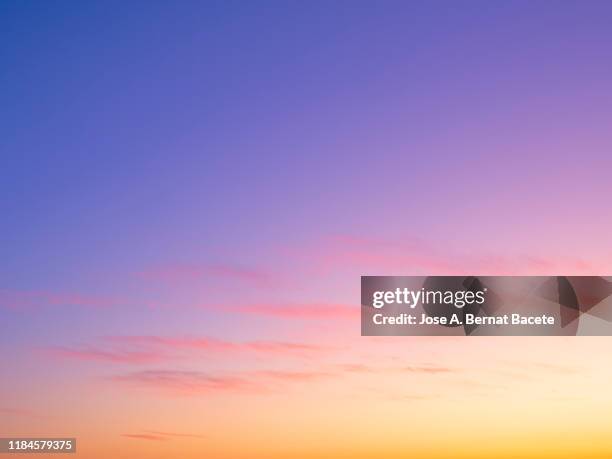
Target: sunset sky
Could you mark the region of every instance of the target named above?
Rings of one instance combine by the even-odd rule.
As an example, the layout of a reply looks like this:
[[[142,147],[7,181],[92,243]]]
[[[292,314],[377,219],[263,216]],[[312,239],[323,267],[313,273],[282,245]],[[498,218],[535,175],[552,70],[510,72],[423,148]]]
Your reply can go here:
[[[317,2],[284,1],[80,2],[4,1],[0,3],[0,360],[0,436],[77,436],[77,457],[92,459],[241,459],[566,457],[597,458],[612,457],[611,337],[360,337],[359,303],[361,275],[612,275],[612,229],[612,1]]]

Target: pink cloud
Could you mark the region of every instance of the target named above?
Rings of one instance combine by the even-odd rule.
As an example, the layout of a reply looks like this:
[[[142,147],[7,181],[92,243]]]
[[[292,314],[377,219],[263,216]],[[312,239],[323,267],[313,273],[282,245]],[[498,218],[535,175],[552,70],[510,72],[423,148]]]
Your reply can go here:
[[[344,235],[334,235],[324,239],[314,246],[295,248],[285,250],[286,254],[296,257],[313,266],[314,273],[318,274],[347,269],[358,270],[364,273],[384,275],[557,275],[561,273],[568,275],[599,275],[602,271],[602,266],[575,257],[561,256],[557,254],[541,255],[513,253],[487,253],[483,251],[460,251],[450,245],[434,244],[425,240],[414,238],[399,240],[382,239]]]
[[[139,346],[149,346],[174,349],[188,349],[201,350],[215,352],[244,352],[246,351],[270,354],[304,354],[329,350],[329,348],[317,345],[302,343],[274,341],[252,341],[238,342],[218,339],[207,337],[168,337],[149,335],[144,335],[140,336],[120,336],[108,337],[107,340],[111,342]]]
[[[21,408],[17,408],[9,406],[2,406],[0,409],[0,418],[11,419],[17,418],[17,417],[21,418],[41,420],[49,420],[52,416],[44,413],[35,411],[30,409]]]
[[[0,414],[3,414],[13,416],[15,416],[37,417],[37,416],[33,411],[25,409],[13,408],[4,407],[0,407]]]
[[[223,354],[230,353],[242,353],[247,352],[268,355],[284,355],[298,357],[305,357],[318,353],[330,350],[330,348],[311,344],[287,342],[267,341],[257,341],[235,342],[205,337],[167,337],[147,335],[143,336],[118,336],[106,337],[103,344],[85,346],[81,347],[53,346],[37,349],[46,355],[58,358],[125,364],[138,365],[185,358],[190,355],[178,351],[200,351]]]
[[[257,304],[237,306],[227,306],[222,309],[230,311],[259,315],[293,319],[354,319],[359,317],[360,313],[360,307],[341,304],[296,304],[292,305],[270,304],[261,304]]]
[[[258,386],[252,382],[241,377],[231,376],[212,376],[202,372],[194,371],[152,370],[147,370],[113,377],[112,380],[117,382],[124,383],[136,388],[143,388],[159,390],[169,393],[179,395],[199,395],[217,392],[251,392],[257,390]]]
[[[397,274],[399,269],[404,274],[406,269],[410,270],[407,274],[420,274],[432,272],[449,272],[456,268],[455,263],[438,248],[419,239],[409,239],[401,241],[397,241],[348,235],[334,235],[323,239],[320,243],[313,247],[293,249],[291,253],[314,264],[315,272],[323,273],[342,268],[352,268],[365,269],[364,273],[378,273],[385,274],[385,271],[394,271],[389,274]]]
[[[107,350],[92,348],[75,349],[64,347],[49,347],[41,349],[45,354],[60,358],[65,358],[89,361],[99,361],[115,363],[130,364],[145,364],[157,362],[168,357],[158,352],[148,351],[114,350]]]
[[[214,280],[224,280],[235,281],[249,284],[258,287],[265,287],[273,285],[274,280],[270,274],[264,270],[226,264],[212,264],[208,265],[200,264],[168,264],[139,272],[136,276],[144,280],[158,281],[175,284],[175,283],[201,281],[209,279]]]
[[[166,337],[150,335],[139,335],[137,336],[118,336],[106,337],[107,341],[124,344],[140,346],[150,346],[174,348],[185,348],[216,351],[226,351],[239,350],[240,346],[233,342],[204,337],[195,338],[173,337]]]
[[[254,373],[254,376],[259,377],[264,379],[288,382],[294,382],[311,381],[329,377],[334,375],[332,373],[323,371],[289,371],[269,370],[264,371],[259,371]]]
[[[129,305],[131,302],[125,299],[105,296],[86,295],[73,292],[26,291],[6,290],[0,290],[0,306],[11,309],[32,309],[42,307],[73,306],[80,306],[98,308],[105,308]]]
[[[112,377],[113,381],[129,385],[134,388],[156,390],[173,395],[203,395],[220,392],[237,393],[260,393],[269,391],[277,384],[305,383],[335,376],[333,372],[317,371],[264,370],[244,372],[232,375],[214,376],[198,371],[148,370]]]
[[[293,384],[307,384],[327,379],[340,378],[349,373],[381,375],[391,373],[409,373],[433,376],[440,374],[456,372],[458,370],[448,367],[425,365],[386,367],[371,367],[359,364],[326,365],[317,370],[252,370],[229,375],[213,376],[207,373],[195,371],[152,370],[135,372],[124,375],[115,376],[112,380],[139,389],[151,389],[172,395],[203,395],[220,392],[237,393],[268,393]]]

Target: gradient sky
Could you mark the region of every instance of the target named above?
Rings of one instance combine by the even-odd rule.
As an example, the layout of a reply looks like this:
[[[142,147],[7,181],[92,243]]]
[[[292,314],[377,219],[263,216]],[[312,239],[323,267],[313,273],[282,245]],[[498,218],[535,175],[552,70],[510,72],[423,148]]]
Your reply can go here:
[[[611,274],[612,190],[612,3],[607,1],[505,2],[81,2],[1,1],[0,6],[0,356],[5,365],[0,378],[0,435],[63,435],[79,437],[77,458],[231,458],[568,457],[610,457],[612,453],[609,338],[360,338],[359,275],[432,274]]]

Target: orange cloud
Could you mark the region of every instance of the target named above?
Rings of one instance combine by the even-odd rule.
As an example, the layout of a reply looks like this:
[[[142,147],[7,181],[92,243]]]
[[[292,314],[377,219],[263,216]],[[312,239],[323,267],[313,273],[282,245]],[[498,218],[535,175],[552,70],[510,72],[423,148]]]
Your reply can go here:
[[[394,372],[417,373],[428,374],[449,373],[457,371],[457,369],[445,366],[425,365],[406,366],[388,367],[375,367],[362,364],[345,364],[338,367],[340,370],[352,373],[373,373],[378,374],[386,372]]]
[[[137,434],[127,433],[121,434],[122,437],[141,440],[156,441],[164,441],[175,438],[197,438],[201,439],[205,438],[204,436],[195,434],[176,433],[155,431],[150,430],[142,433],[135,433]]]
[[[202,439],[207,437],[206,436],[197,434],[192,434],[180,433],[170,432],[150,431],[146,431],[149,433],[166,437],[187,438],[198,438]]]
[[[156,441],[165,441],[168,439],[165,437],[160,435],[150,434],[121,434],[122,437],[141,440]]]

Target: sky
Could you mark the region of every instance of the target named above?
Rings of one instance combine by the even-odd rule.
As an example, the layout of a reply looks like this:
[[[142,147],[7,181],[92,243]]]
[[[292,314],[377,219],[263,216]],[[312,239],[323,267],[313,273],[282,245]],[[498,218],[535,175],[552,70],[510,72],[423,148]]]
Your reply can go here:
[[[610,195],[612,96],[612,3],[603,1],[509,2],[269,2],[40,2],[0,1],[0,358],[0,436],[77,436],[77,457],[143,459],[189,458],[276,459],[442,457],[611,457],[609,338],[587,337],[360,337],[358,297],[361,275],[610,275],[612,266]]]

